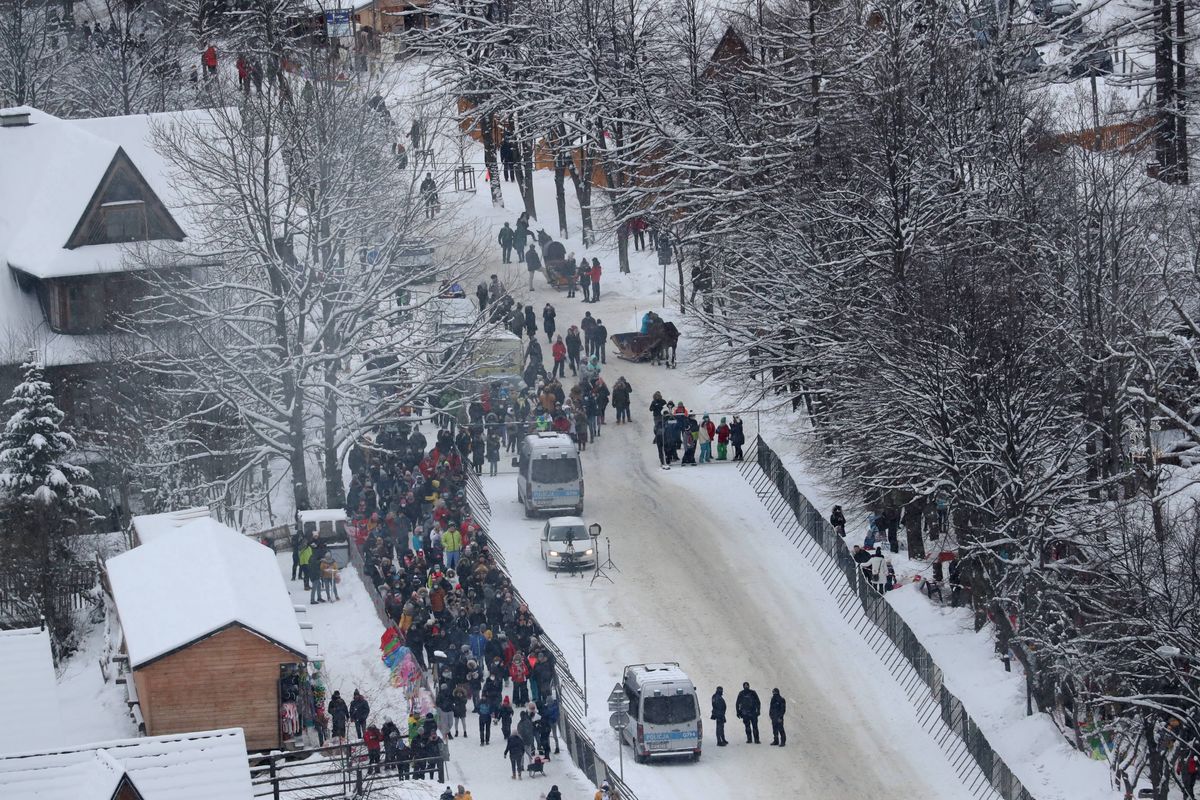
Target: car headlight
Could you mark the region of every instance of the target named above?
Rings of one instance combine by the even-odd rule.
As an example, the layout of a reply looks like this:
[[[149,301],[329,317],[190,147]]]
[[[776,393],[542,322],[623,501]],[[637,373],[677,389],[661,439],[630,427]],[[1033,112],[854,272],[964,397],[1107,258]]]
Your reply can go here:
[[[593,549],[587,549],[584,553],[584,555],[589,555],[589,556],[593,554]]]
[[[549,551],[548,555],[552,557],[557,557],[559,556],[559,552],[551,550],[552,551]]]

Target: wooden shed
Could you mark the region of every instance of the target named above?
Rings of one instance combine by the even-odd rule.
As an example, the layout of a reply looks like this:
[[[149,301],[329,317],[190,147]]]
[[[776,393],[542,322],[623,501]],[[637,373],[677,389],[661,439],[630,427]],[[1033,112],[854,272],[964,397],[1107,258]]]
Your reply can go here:
[[[141,538],[143,544],[106,562],[107,574],[118,616],[134,688],[130,698],[139,704],[147,735],[157,735],[222,728],[242,728],[249,750],[280,748],[281,671],[306,662],[308,647],[273,552],[266,547],[208,517],[193,516],[162,535]]]

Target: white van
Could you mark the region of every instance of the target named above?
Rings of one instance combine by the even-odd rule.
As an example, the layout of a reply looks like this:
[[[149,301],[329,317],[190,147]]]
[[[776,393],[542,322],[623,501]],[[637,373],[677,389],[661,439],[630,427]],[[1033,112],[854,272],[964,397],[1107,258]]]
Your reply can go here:
[[[564,512],[577,516],[583,514],[584,488],[581,463],[575,444],[568,435],[554,432],[540,432],[526,436],[519,444],[515,464],[518,468],[518,501],[522,503],[527,517],[549,512]]]
[[[700,759],[703,733],[699,702],[694,684],[675,662],[629,665],[624,670],[623,684],[628,702],[629,725],[624,729],[623,738],[628,741],[634,751],[635,761],[643,763],[654,757],[689,756],[694,760]]]

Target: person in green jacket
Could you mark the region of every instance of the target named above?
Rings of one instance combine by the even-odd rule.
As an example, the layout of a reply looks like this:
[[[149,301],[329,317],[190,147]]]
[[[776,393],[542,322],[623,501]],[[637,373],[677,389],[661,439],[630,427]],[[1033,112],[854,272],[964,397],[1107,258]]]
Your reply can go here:
[[[457,527],[451,526],[442,535],[442,543],[446,564],[449,569],[456,569],[461,554],[462,546],[462,537]]]
[[[300,548],[298,562],[300,566],[300,571],[303,577],[305,591],[310,590],[310,579],[308,566],[315,553],[313,543],[311,540]]]

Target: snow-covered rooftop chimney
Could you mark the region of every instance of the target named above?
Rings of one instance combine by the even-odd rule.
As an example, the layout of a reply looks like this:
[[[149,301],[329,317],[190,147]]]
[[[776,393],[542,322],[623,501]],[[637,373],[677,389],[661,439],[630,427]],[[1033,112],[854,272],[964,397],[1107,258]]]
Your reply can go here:
[[[32,124],[30,120],[31,112],[28,108],[22,107],[0,111],[0,128],[28,126]]]

